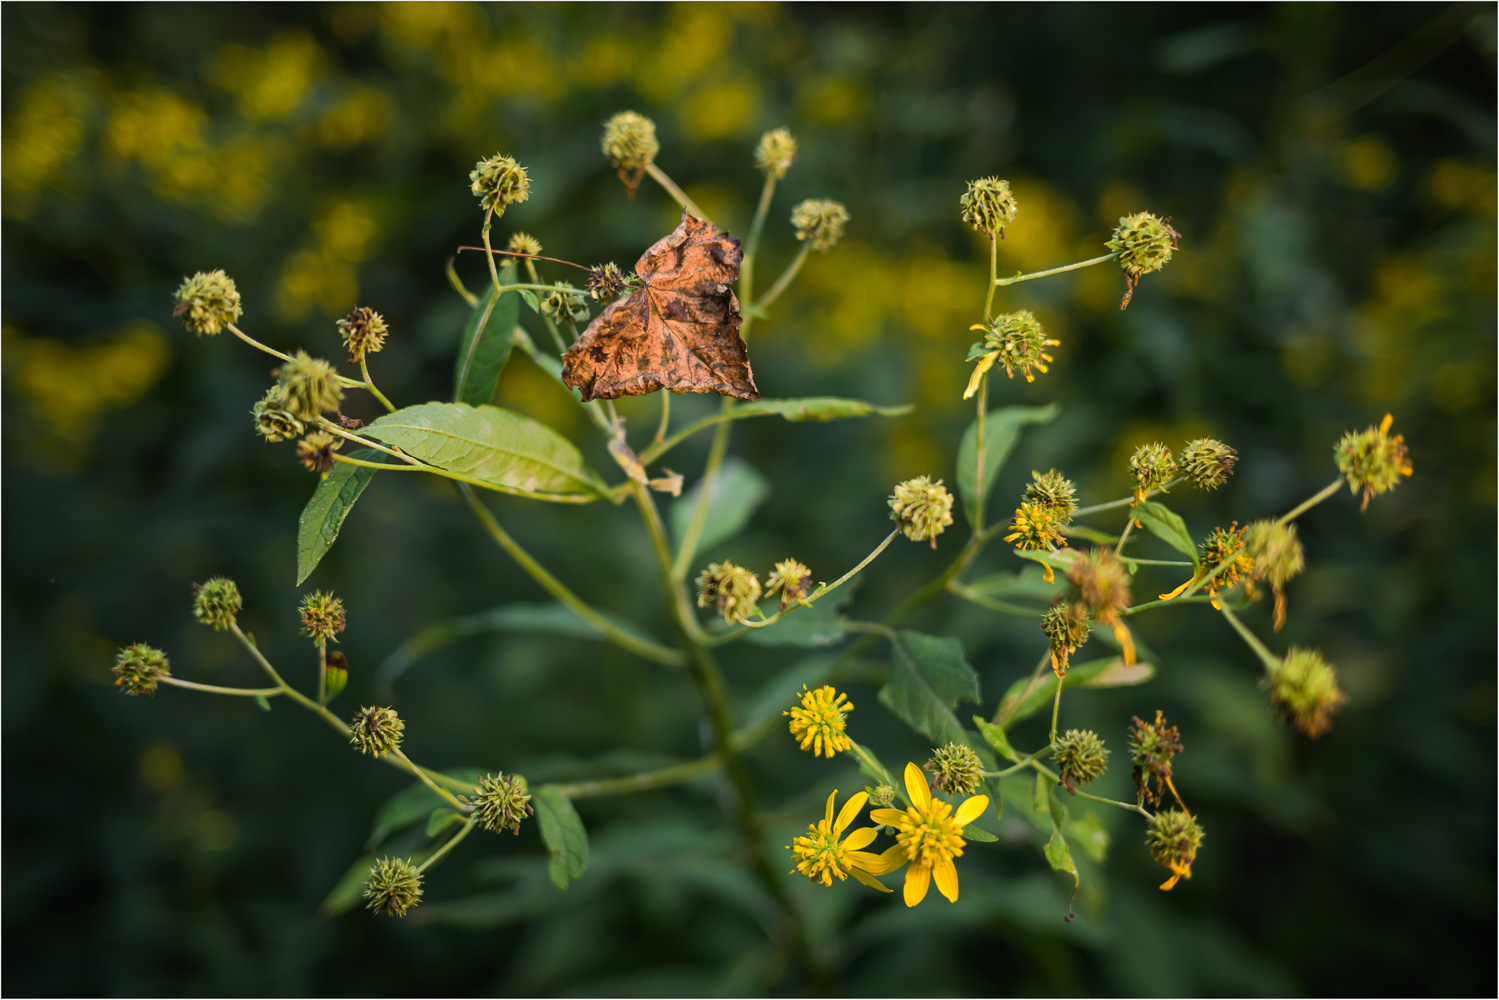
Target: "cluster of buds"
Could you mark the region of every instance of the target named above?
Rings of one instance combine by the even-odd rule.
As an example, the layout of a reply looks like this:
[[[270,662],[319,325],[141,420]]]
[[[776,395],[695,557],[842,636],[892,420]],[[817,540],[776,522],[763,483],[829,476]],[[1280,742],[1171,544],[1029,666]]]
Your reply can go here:
[[[1135,716],[1128,732],[1128,744],[1133,764],[1132,775],[1137,787],[1137,801],[1142,804],[1147,800],[1158,807],[1162,799],[1163,788],[1170,788],[1175,795],[1172,761],[1183,749],[1177,727],[1168,725],[1162,712],[1157,710],[1154,721],[1148,723]]]
[[[1028,382],[1034,382],[1033,368],[1045,374],[1049,371],[1047,365],[1055,360],[1046,350],[1061,343],[1057,340],[1047,338],[1043,327],[1030,310],[1020,310],[997,316],[986,323],[971,325],[970,330],[985,331],[982,340],[971,345],[966,360],[979,362],[971,375],[963,398],[968,399],[976,393],[985,374],[996,364],[1004,368],[1008,377],[1013,379],[1015,371],[1020,371]]]
[[[765,597],[780,597],[778,610],[783,612],[794,603],[804,603],[812,587],[811,569],[792,557],[776,563],[766,582]]]
[[[1331,728],[1333,714],[1348,700],[1338,685],[1336,671],[1317,651],[1292,647],[1274,669],[1270,670],[1264,683],[1279,712],[1289,716],[1296,727],[1308,737],[1317,738]]]
[[[368,354],[377,353],[382,349],[389,329],[381,314],[367,307],[355,306],[347,316],[337,321],[337,329],[353,364],[360,364]]]
[[[1372,496],[1386,492],[1398,484],[1401,477],[1410,477],[1414,472],[1402,435],[1388,436],[1394,419],[1387,413],[1378,428],[1372,426],[1361,432],[1348,432],[1334,448],[1338,469],[1346,479],[1352,492],[1363,492],[1362,509],[1366,509]]]
[[[931,786],[953,796],[964,797],[974,794],[983,782],[983,763],[976,753],[966,745],[950,741],[943,748],[933,750],[932,755],[923,768],[931,774]]]
[[[711,563],[695,581],[698,589],[697,606],[701,608],[716,607],[726,623],[732,623],[737,619],[746,619],[758,610],[757,603],[763,591],[758,576],[747,568],[726,561],[722,563]]]
[[[763,134],[757,145],[754,156],[756,168],[767,174],[772,179],[779,180],[783,178],[794,163],[797,153],[797,142],[786,128],[779,128]]]
[[[473,791],[476,817],[480,826],[489,831],[498,833],[507,830],[518,836],[520,823],[528,816],[534,815],[534,808],[529,804],[531,799],[526,779],[520,775],[499,773],[495,775],[485,775]]]
[[[1003,238],[1005,226],[1012,223],[1018,212],[1018,207],[1007,180],[994,177],[988,177],[968,182],[966,191],[960,198],[961,219],[987,238]]]
[[[558,281],[556,290],[548,293],[540,300],[540,310],[542,314],[556,319],[566,318],[578,323],[586,321],[589,317],[589,311],[583,295],[572,290],[564,283]],[[618,269],[610,263],[609,267],[614,268],[617,274]]]
[[[597,301],[608,303],[616,299],[625,288],[626,278],[616,264],[610,262],[590,268],[586,281],[586,286],[590,295]]]
[[[952,510],[954,499],[940,479],[934,483],[926,475],[896,484],[888,503],[891,510],[891,519],[896,522],[900,531],[911,541],[930,541],[932,548],[936,549],[936,539],[953,521]]]
[[[242,312],[240,297],[234,282],[221,269],[208,272],[199,272],[189,278],[185,278],[175,294],[177,304],[173,312],[173,317],[184,317],[187,325],[196,335],[216,335],[239,318]]]
[[[1053,747],[1053,753],[1060,772],[1059,782],[1072,794],[1076,794],[1076,785],[1089,783],[1103,775],[1106,770],[1109,753],[1100,737],[1091,730],[1070,729],[1058,737]]]
[[[807,199],[796,205],[791,214],[791,224],[795,228],[797,240],[809,241],[812,248],[824,253],[842,239],[849,214],[841,203],[826,199]]]
[[[1127,308],[1141,275],[1162,269],[1168,262],[1179,245],[1180,235],[1169,224],[1169,219],[1164,220],[1152,214],[1144,212],[1122,217],[1106,245],[1110,251],[1118,254],[1117,260],[1126,274],[1127,290],[1121,302],[1121,310]]]
[[[529,196],[529,179],[526,169],[510,156],[497,154],[478,163],[470,173],[471,191],[480,201],[480,205],[486,213],[497,217],[501,216],[509,205],[526,201]]]

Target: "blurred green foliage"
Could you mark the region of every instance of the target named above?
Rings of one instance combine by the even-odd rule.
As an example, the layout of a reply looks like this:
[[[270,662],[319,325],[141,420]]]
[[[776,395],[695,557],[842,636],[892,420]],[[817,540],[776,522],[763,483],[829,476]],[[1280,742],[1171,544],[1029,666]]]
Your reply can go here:
[[[1070,889],[1026,844],[967,852],[960,901],[906,909],[852,886],[791,885],[835,971],[826,988],[847,993],[1490,993],[1495,903],[1495,14],[1493,5],[985,6],[119,5],[6,4],[3,10],[5,991],[18,994],[755,993],[799,990],[713,783],[578,804],[594,835],[588,874],[558,894],[535,836],[471,838],[428,882],[428,902],[404,922],[317,913],[402,778],[351,753],[308,715],[175,691],[128,702],[108,683],[113,650],[135,640],[167,648],[179,675],[226,684],[254,676],[235,645],[191,621],[190,583],[223,573],[240,581],[247,625],[294,680],[314,662],[295,634],[295,522],[313,485],[285,448],[264,448],[247,418],[270,366],[235,343],[192,339],[168,314],[182,275],[224,267],[245,295],[245,329],[276,347],[336,353],[333,319],[358,302],[382,311],[395,333],[372,367],[384,391],[405,404],[444,397],[466,309],[444,284],[443,264],[479,230],[465,175],[476,160],[502,150],[530,168],[533,196],[504,216],[561,258],[626,263],[675,223],[678,208],[649,185],[631,202],[597,150],[600,122],[627,106],[658,120],[663,167],[730,231],[745,227],[759,186],[749,153],[762,130],[787,125],[802,145],[767,233],[761,274],[773,275],[796,248],[784,214],[801,197],[837,197],[852,213],[847,242],[811,260],[750,347],[766,396],[838,394],[919,407],[912,416],[824,425],[738,424],[733,443],[772,486],[745,533],[702,554],[760,564],[793,552],[821,575],[855,562],[886,531],[884,496],[897,478],[954,475],[969,325],[981,310],[985,247],[956,217],[965,179],[1010,178],[1022,211],[1001,245],[1001,274],[1096,256],[1120,214],[1145,209],[1171,217],[1183,249],[1119,314],[1123,277],[1109,266],[1000,291],[1001,308],[1032,308],[1062,342],[1050,376],[993,384],[992,404],[1062,405],[1056,422],[1028,430],[996,489],[1017,498],[1032,467],[1065,469],[1089,503],[1126,494],[1125,459],[1138,443],[1215,434],[1239,449],[1239,474],[1218,494],[1173,497],[1194,531],[1283,511],[1332,478],[1332,443],[1393,410],[1416,475],[1362,513],[1345,493],[1303,519],[1310,570],[1290,588],[1291,620],[1273,645],[1321,646],[1352,697],[1329,736],[1311,744],[1271,719],[1252,656],[1215,615],[1182,607],[1141,622],[1162,670],[1150,685],[1079,696],[1065,724],[1094,727],[1119,750],[1130,718],[1164,707],[1186,742],[1176,777],[1208,831],[1193,880],[1166,896],[1131,817],[1102,816],[1117,840],[1106,871],[1080,855],[1079,920],[1064,923]],[[537,780],[618,772],[701,752],[694,697],[680,677],[597,643],[505,631],[474,634],[410,664],[393,688],[425,762],[517,770]],[[350,689],[340,706],[383,697],[374,668],[427,624],[542,596],[481,534],[443,483],[377,478],[309,585],[335,590],[349,605]],[[649,555],[626,509],[540,509],[502,498],[495,508],[547,564],[610,613],[664,632]],[[913,625],[962,640],[990,705],[1044,648],[1032,625],[939,600]],[[750,756],[781,844],[819,812],[828,787],[858,788],[852,764],[815,761],[774,739]],[[497,397],[601,452],[565,395],[517,355]],[[946,562],[912,544],[883,557],[855,596],[860,617],[875,618]],[[873,698],[883,667],[874,663],[851,691],[855,734],[891,761],[927,753]],[[739,645],[725,665],[744,702],[794,662],[780,648]],[[655,418],[654,399],[622,408],[638,427]],[[1116,766],[1101,792],[1128,795],[1127,769]],[[483,261],[464,253],[456,266],[478,288]],[[702,443],[674,457],[694,480]],[[1140,588],[1180,582],[1145,569]]]

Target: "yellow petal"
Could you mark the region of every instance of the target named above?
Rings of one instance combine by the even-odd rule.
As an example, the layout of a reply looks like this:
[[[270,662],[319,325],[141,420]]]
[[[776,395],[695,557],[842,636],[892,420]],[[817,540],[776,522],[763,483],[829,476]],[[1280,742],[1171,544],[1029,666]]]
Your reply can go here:
[[[903,889],[903,896],[905,903],[908,907],[914,907],[922,901],[927,893],[930,882],[931,868],[913,865],[908,869]]]
[[[886,886],[870,875],[856,867],[851,870],[854,877],[864,884],[883,892],[891,894],[894,890]]]
[[[1202,577],[1203,573],[1199,571],[1182,584],[1167,594],[1158,594],[1159,600],[1168,601],[1175,598],[1185,591],[1186,589]]]
[[[953,818],[954,822],[961,826],[965,826],[983,814],[989,803],[989,796],[980,794],[970,797],[960,804]]]
[[[952,859],[944,859],[934,864],[932,871],[939,892],[951,902],[957,902],[959,889],[957,874]]]
[[[906,816],[905,811],[893,808],[872,809],[869,817],[872,822],[879,825],[897,827]]]
[[[909,762],[904,772],[904,780],[909,799],[918,810],[924,810],[928,807],[931,800],[930,792],[926,777],[921,769],[912,762]]]
[[[980,358],[978,364],[972,373],[966,390],[962,399],[971,398],[977,391],[984,376],[993,365],[997,355],[993,353],[984,355]]]
[[[831,825],[834,814],[834,806],[837,790],[835,789],[829,796],[826,803],[825,812],[825,822]]]
[[[1380,427],[1380,431],[1381,435],[1387,434],[1391,427],[1393,422],[1393,415],[1387,412],[1382,421]]]
[[[850,825],[862,809],[868,798],[868,793],[861,791],[852,796],[839,813],[833,828],[835,835],[840,833]]]
[[[884,874],[895,871],[909,862],[904,849],[896,844],[878,856],[879,862],[879,868],[868,867],[865,869],[875,874]]]
[[[842,846],[849,851],[859,851],[870,844],[877,837],[876,830],[866,827],[854,831],[842,841]]]

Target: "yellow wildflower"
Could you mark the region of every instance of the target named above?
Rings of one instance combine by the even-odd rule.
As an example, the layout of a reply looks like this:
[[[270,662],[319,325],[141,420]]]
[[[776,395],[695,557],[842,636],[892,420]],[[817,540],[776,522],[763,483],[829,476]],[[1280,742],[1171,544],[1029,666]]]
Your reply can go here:
[[[850,798],[834,819],[836,788],[827,800],[824,819],[815,825],[809,825],[808,835],[795,838],[793,844],[787,846],[798,858],[794,872],[830,887],[835,876],[842,882],[850,874],[863,883],[884,892],[893,892],[872,876],[890,870],[885,857],[861,851],[877,837],[874,828],[866,827],[855,830],[840,842],[839,838],[861,811],[868,799],[868,794],[861,791]]]
[[[953,859],[962,855],[966,843],[962,835],[966,826],[984,812],[990,802],[987,795],[970,796],[954,810],[950,804],[932,797],[922,770],[909,762],[903,776],[911,807],[905,810],[889,808],[870,811],[870,818],[874,823],[895,828],[898,844],[880,856],[886,863],[882,874],[909,862],[904,887],[904,901],[909,908],[923,901],[933,879],[940,893],[954,903],[958,899],[959,885]]]
[[[804,685],[801,706],[782,713],[791,717],[789,726],[791,735],[800,740],[800,748],[806,750],[810,748],[815,755],[821,754],[831,758],[837,751],[847,751],[852,744],[845,732],[845,715],[855,707],[846,701],[847,695],[837,692],[833,686],[825,685],[812,692]]]

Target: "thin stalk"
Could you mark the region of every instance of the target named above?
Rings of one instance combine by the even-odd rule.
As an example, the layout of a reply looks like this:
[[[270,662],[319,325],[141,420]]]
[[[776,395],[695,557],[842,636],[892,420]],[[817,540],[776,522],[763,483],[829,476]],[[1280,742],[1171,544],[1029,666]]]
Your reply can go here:
[[[704,528],[716,480],[726,455],[730,423],[724,422],[717,427],[701,479],[688,527],[681,540],[676,559],[671,565],[671,578],[675,583],[685,580]],[[731,397],[723,397],[721,412],[733,411],[736,400]]]
[[[1059,707],[1062,690],[1064,685],[1059,678],[1057,683],[1051,722],[1050,739],[1049,741],[1052,746],[1056,745],[1059,711]]]
[[[950,593],[977,606],[1002,613],[1027,617],[1042,617],[1044,612],[988,598],[978,593],[968,586],[954,581],[946,587]]]
[[[409,759],[401,749],[397,747],[389,752],[403,761],[414,774],[437,794],[455,808],[462,810],[469,808],[467,804],[461,801],[451,792],[441,787],[428,777],[423,769]]]
[[[454,259],[450,256],[445,267],[445,274],[450,284],[471,309],[478,305],[479,298],[467,289],[458,275],[454,266]]]
[[[1272,672],[1280,667],[1282,661],[1272,653],[1240,620],[1225,603],[1220,602],[1219,611],[1229,622],[1254,652],[1258,655],[1268,672]]]
[[[1121,556],[1124,547],[1135,524],[1134,516],[1130,516],[1127,520],[1126,524],[1118,540],[1115,550],[1116,557]]]
[[[227,323],[227,328],[240,339],[251,346],[263,352],[288,362],[292,361],[292,356],[274,349],[262,343],[245,333],[233,323]]]
[[[886,769],[860,744],[850,738],[850,747],[852,751],[870,770],[879,774],[885,784],[890,785],[897,795],[909,805],[909,800],[904,790],[904,783],[897,784]]]
[[[1001,778],[1021,769],[1028,767],[1039,757],[1050,751],[1052,747],[1048,746],[1032,753],[1010,767],[994,772],[984,772],[984,777]]]
[[[893,531],[872,551],[854,567],[833,583],[820,585],[814,593],[805,599],[808,604],[813,603],[844,584],[860,572],[885,550],[900,533],[899,527]],[[765,620],[757,622],[740,619],[738,624],[751,628],[760,628],[773,624],[801,605],[793,604],[784,611],[779,611]]]
[[[767,172],[761,194],[746,242],[740,267],[739,288],[741,302],[749,304],[754,302],[754,280],[758,249],[763,229],[772,200],[776,182],[774,172]],[[750,317],[746,317],[746,327]]]
[[[566,352],[567,346],[555,321],[549,316],[543,314],[541,318],[558,349],[559,354]],[[541,279],[533,260],[525,259],[525,265],[527,272],[533,283],[541,284]]]
[[[811,248],[810,242],[804,241],[792,261],[761,298],[752,304],[761,308],[767,308],[776,301],[800,270]]]
[[[1136,813],[1148,819],[1152,818],[1150,813],[1137,804],[1115,800],[1081,791],[1074,791],[1075,797],[1110,805]],[[1048,768],[1038,762],[1032,762],[1030,766],[1039,773],[1043,774],[1053,781],[1060,781],[1059,776]]]
[[[1339,477],[1313,496],[1302,503],[1280,518],[1277,523],[1282,526],[1286,525],[1313,507],[1337,493],[1344,483],[1343,479]]]
[[[624,631],[604,617],[565,586],[516,542],[500,525],[467,485],[460,485],[459,490],[476,517],[499,546],[526,572],[554,597],[603,634],[609,641],[648,660],[670,666],[682,667],[685,658],[682,653]]]
[[[991,316],[993,299],[997,285],[997,237],[994,233],[990,235],[991,251],[989,261],[989,283],[984,312],[984,319],[987,324]]]
[[[1158,607],[1195,603],[1209,603],[1215,599],[1206,595],[1195,595],[1190,597],[1177,597],[1170,600],[1155,600],[1121,610],[1119,613],[1121,617],[1125,617]]]
[[[188,681],[169,676],[158,678],[159,683],[167,684],[178,687],[210,693],[234,696],[253,697],[275,697],[284,693],[281,688],[248,689],[211,685]]]
[[[466,837],[476,825],[477,817],[470,815],[461,830],[449,840],[415,870],[419,874],[431,866]]]
[[[975,452],[974,511],[972,530],[974,535],[981,534],[984,528],[985,508],[984,476],[985,456],[985,445],[984,438],[988,381],[986,377],[981,379],[976,395],[977,407],[975,426]]]
[[[1026,274],[1019,274],[1006,278],[997,278],[993,280],[996,286],[1006,286],[1023,281],[1031,280],[1071,271],[1105,262],[1117,258],[1121,252],[1116,251],[1099,257],[1043,271]]]
[[[669,194],[693,216],[712,225],[712,221],[694,201],[667,175],[653,162],[648,162],[645,168],[646,172]]]
[[[654,446],[661,446],[669,427],[670,413],[670,398],[672,394],[668,391],[660,392],[662,405],[660,421],[652,442]],[[646,464],[642,458],[642,465]]]
[[[327,671],[326,642],[320,638],[317,642],[319,664],[318,673],[318,686],[317,701],[320,706],[327,705]]]
[[[1074,518],[1084,515],[1131,505],[1136,501],[1132,495],[1117,500],[1079,508],[1074,511]],[[1170,491],[1169,489],[1185,481],[1185,476],[1173,480],[1161,487],[1146,491],[1144,495],[1148,498],[1157,494]]]
[[[365,388],[378,399],[388,412],[393,412],[397,409],[388,399],[374,384],[368,370],[366,358],[361,357],[359,363],[362,376],[363,375]]]
[[[667,452],[697,432],[711,426],[733,420],[737,415],[733,407],[723,407],[718,412],[696,420],[664,441],[654,443],[639,455],[643,465],[650,465]]]
[[[723,758],[715,752],[698,759],[646,772],[614,778],[588,780],[565,784],[550,784],[546,786],[570,799],[636,793],[679,785],[711,775],[723,767]]]

